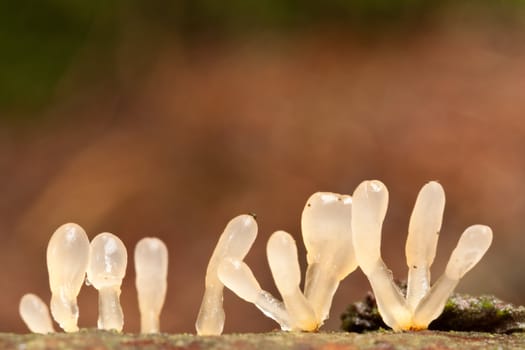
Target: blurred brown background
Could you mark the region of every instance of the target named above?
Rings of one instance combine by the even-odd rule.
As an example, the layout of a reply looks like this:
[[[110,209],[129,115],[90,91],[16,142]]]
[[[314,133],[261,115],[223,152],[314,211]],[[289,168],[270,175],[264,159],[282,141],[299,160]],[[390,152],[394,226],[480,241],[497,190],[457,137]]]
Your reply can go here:
[[[315,191],[351,193],[363,179],[380,178],[390,189],[390,205],[383,233],[382,256],[397,278],[406,278],[404,245],[410,211],[420,187],[429,180],[440,180],[447,194],[444,224],[433,271],[437,279],[462,231],[472,223],[490,224],[495,234],[493,245],[481,263],[460,283],[459,290],[474,293],[493,293],[510,302],[525,303],[524,247],[525,199],[525,40],[522,1],[496,5],[489,1],[464,2],[461,6],[446,2],[407,1],[306,2],[286,1],[216,3],[212,1],[110,1],[100,2],[48,0],[36,4],[24,1],[0,4],[0,183],[0,263],[2,267],[0,310],[0,331],[27,332],[17,312],[19,298],[28,291],[50,300],[44,256],[48,239],[58,225],[73,221],[84,227],[91,238],[104,230],[119,235],[127,246],[130,259],[121,297],[125,314],[125,331],[138,332],[139,324],[132,256],[135,243],[144,236],[157,236],[165,240],[170,250],[169,289],[160,327],[166,332],[192,332],[203,292],[205,267],[219,236],[228,220],[241,213],[256,212],[260,234],[246,260],[264,288],[277,295],[266,261],[264,244],[271,233],[281,228],[293,234],[300,247],[301,265],[305,265],[299,218],[306,199]],[[225,291],[226,332],[271,330],[277,326],[252,306]],[[344,306],[362,297],[369,287],[363,274],[357,270],[340,284],[326,329],[337,329]],[[92,287],[84,287],[79,298],[81,327],[96,326],[97,294]]]

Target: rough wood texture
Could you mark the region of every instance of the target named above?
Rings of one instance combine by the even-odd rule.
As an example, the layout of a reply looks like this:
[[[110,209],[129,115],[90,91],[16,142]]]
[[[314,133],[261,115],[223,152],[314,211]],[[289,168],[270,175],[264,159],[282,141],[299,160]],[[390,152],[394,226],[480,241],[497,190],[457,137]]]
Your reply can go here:
[[[525,334],[519,333],[511,335],[480,333],[447,332],[429,331],[409,333],[375,332],[362,334],[350,333],[290,333],[280,332],[253,334],[232,334],[215,337],[205,337],[186,334],[166,334],[154,335],[120,334],[91,330],[85,330],[78,333],[66,334],[62,333],[49,335],[34,335],[0,334],[0,349],[21,349],[25,350],[40,349],[94,349],[98,350],[107,349],[189,349],[193,350],[204,349],[286,349],[359,350],[369,350],[420,349],[431,350],[460,349],[464,350],[475,349],[525,349]]]

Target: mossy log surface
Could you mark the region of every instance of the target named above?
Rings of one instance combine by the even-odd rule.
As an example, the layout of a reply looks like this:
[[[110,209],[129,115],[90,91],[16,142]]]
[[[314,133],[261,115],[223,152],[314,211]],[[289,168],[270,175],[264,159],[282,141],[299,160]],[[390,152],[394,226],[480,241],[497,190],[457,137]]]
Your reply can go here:
[[[341,332],[327,333],[294,333],[278,332],[254,334],[230,334],[219,336],[198,336],[186,334],[161,334],[155,335],[121,334],[92,330],[85,330],[77,333],[67,334],[61,333],[45,335],[29,334],[25,335],[11,334],[0,334],[0,348],[25,350],[38,349],[54,349],[58,350],[73,349],[91,349],[95,350],[112,349],[173,349],[189,349],[193,350],[206,349],[291,349],[304,350],[311,349],[334,350],[347,350],[375,349],[380,350],[413,349],[438,350],[453,349],[525,349],[525,334],[519,333],[508,335],[503,334],[429,331],[401,333],[387,332],[373,332],[362,334]]]
[[[503,333],[525,332],[525,307],[512,305],[501,300],[492,295],[472,296],[465,294],[454,294],[449,298],[441,315],[429,325],[429,330],[472,332]],[[378,311],[375,299],[372,293],[368,293],[364,300],[356,302],[350,305],[342,316],[342,329],[351,332],[365,332],[388,328],[383,321]]]

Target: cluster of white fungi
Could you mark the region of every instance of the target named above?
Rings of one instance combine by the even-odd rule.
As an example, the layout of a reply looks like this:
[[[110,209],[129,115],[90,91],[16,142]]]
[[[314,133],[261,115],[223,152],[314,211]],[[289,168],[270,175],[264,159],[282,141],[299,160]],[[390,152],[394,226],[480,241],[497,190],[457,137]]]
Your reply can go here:
[[[290,234],[280,231],[273,233],[267,242],[267,256],[272,275],[282,301],[261,288],[248,265],[243,261],[254,242],[257,234],[257,223],[252,215],[239,215],[228,223],[218,242],[207,267],[204,295],[196,323],[198,335],[218,335],[222,333],[225,320],[223,305],[223,290],[225,286],[243,299],[253,304],[287,331],[316,331],[328,317],[333,297],[341,281],[359,266],[368,278],[377,301],[378,309],[385,323],[395,331],[426,329],[431,322],[441,314],[447,300],[462,277],[480,261],[492,242],[492,230],[484,225],[471,225],[463,233],[447,264],[444,274],[431,287],[430,280],[430,268],[434,260],[445,203],[445,194],[439,182],[428,182],[419,193],[410,219],[405,250],[408,269],[407,291],[405,296],[395,283],[391,272],[382,260],[380,252],[382,225],[388,205],[388,192],[384,184],[376,180],[362,182],[351,196],[325,192],[314,193],[308,200],[303,210],[301,222],[302,235],[307,252],[307,266],[303,292],[300,288],[301,276],[296,243]],[[120,239],[110,233],[102,233],[89,242],[85,231],[77,224],[67,224],[60,227],[51,238],[47,252],[47,261],[51,291],[51,315],[65,332],[77,331],[78,310],[76,299],[85,280],[99,291],[99,329],[122,331],[123,315],[119,302],[120,286],[125,273],[127,258],[126,248]],[[159,316],[166,293],[167,263],[167,250],[163,242],[155,238],[145,238],[138,243],[135,249],[136,284],[141,316],[141,333],[159,332]],[[20,314],[31,331],[38,333],[46,333],[54,331],[46,304],[34,294],[26,294],[20,302]]]
[[[101,233],[90,242],[83,228],[73,223],[67,223],[58,228],[51,237],[47,249],[47,265],[49,277],[49,283],[52,295],[50,304],[51,314],[53,318],[65,332],[75,332],[79,330],[78,325],[79,312],[77,298],[84,282],[94,287],[99,292],[99,306],[98,329],[122,331],[124,322],[123,312],[120,303],[121,285],[127,268],[127,250],[120,238],[110,233]],[[165,298],[167,287],[168,252],[165,244],[159,238],[144,238],[136,244],[134,255],[137,291],[141,318],[141,333],[154,333],[159,331],[159,317]],[[55,331],[46,304],[36,294],[25,294],[19,303],[19,313],[30,330],[35,333],[50,333]]]
[[[492,231],[488,226],[474,225],[465,230],[451,256],[444,273],[431,288],[430,283],[430,268],[433,262],[443,215],[445,200],[443,188],[436,182],[429,182],[420,191],[410,220],[406,251],[407,263],[409,271],[406,297],[394,282],[392,274],[381,258],[380,251],[382,225],[388,205],[388,192],[384,184],[376,180],[361,182],[352,196],[321,192],[313,194],[308,200],[303,210],[301,222],[302,235],[307,252],[307,270],[305,275],[304,292],[300,290],[301,273],[298,261],[296,244],[292,236],[280,230],[272,234],[267,244],[267,259],[277,288],[282,298],[282,302],[261,288],[247,264],[243,262],[256,237],[257,224],[250,215],[241,215],[231,220],[226,227],[209,262],[206,277],[206,289],[196,324],[197,333],[203,335],[217,335],[222,333],[225,318],[222,304],[224,285],[241,298],[253,304],[267,316],[276,321],[283,330],[316,331],[328,317],[333,296],[340,282],[359,266],[368,278],[376,298],[378,309],[385,323],[395,331],[426,329],[431,322],[441,314],[447,300],[462,277],[482,258],[492,242]]]

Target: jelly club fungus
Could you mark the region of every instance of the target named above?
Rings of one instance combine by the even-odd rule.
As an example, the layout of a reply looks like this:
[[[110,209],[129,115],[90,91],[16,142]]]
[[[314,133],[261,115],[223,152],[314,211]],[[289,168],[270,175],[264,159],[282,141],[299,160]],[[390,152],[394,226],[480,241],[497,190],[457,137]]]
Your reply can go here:
[[[283,231],[278,231],[272,234],[267,244],[267,256],[272,275],[276,286],[283,299],[284,306],[287,311],[294,330],[315,331],[318,327],[318,323],[314,312],[310,304],[300,289],[301,273],[299,264],[296,244],[291,235]]]
[[[61,226],[56,230],[50,239],[47,248],[47,265],[49,277],[49,283],[52,295],[50,306],[52,316],[62,329],[66,332],[74,332],[79,330],[77,325],[79,314],[77,302],[77,297],[84,282],[89,255],[89,241],[85,232],[79,225],[73,223],[69,223]]]
[[[143,238],[137,243],[134,253],[134,259],[136,275],[135,285],[137,290],[141,322],[141,333],[159,333],[159,318],[165,300],[167,288],[168,256],[168,251],[164,242],[157,238]]]
[[[409,269],[409,274],[406,299],[394,282],[391,271],[387,268],[380,255],[381,231],[388,204],[388,192],[384,184],[376,180],[362,182],[353,193],[352,221],[353,242],[355,246],[356,257],[359,265],[369,280],[376,298],[378,309],[385,323],[394,330],[411,330],[426,329],[431,321],[438,317],[443,310],[446,301],[461,278],[476,265],[488,249],[492,240],[492,231],[488,226],[474,225],[465,230],[450,258],[444,275],[430,288],[430,267],[434,259],[439,231],[441,227],[445,198],[443,188],[436,182],[430,182],[423,187],[419,194],[410,220],[408,237],[405,250]]]
[[[267,257],[274,280],[284,302],[279,301],[269,293],[261,289],[249,267],[241,261],[234,259],[223,259],[219,266],[218,273],[220,280],[230,289],[241,298],[256,305],[264,314],[278,322],[282,330],[316,331],[328,316],[333,296],[341,280],[357,268],[357,264],[354,255],[351,232],[351,196],[320,192],[310,197],[303,211],[302,220],[303,236],[307,250],[308,269],[306,275],[304,295],[299,287],[301,276],[297,254],[296,243],[290,235],[283,231],[277,231],[270,238],[267,245]]]
[[[328,318],[332,300],[341,280],[347,276],[357,268],[357,262],[355,258],[351,229],[351,216],[352,198],[347,195],[325,192],[316,192],[309,198],[303,210],[301,222],[302,236],[307,252],[307,261],[308,265],[305,280],[305,295],[316,314],[317,322],[320,326]]]
[[[250,249],[257,235],[257,224],[253,216],[249,215],[241,215],[234,218],[228,223],[223,232],[208,263],[205,280],[205,291],[195,326],[199,335],[218,335],[222,333],[224,325],[225,316],[223,306],[223,284],[219,279],[217,271],[220,263],[228,258],[242,261]]]
[[[123,313],[120,303],[121,285],[126,272],[127,262],[127,251],[122,241],[116,236],[110,233],[101,233],[94,238],[90,245],[89,263],[87,270],[87,278],[90,284],[98,290],[99,310],[99,315],[97,324],[99,329],[122,331],[124,322]]]
[[[53,327],[51,317],[47,305],[37,295],[28,293],[21,298],[19,305],[19,313],[22,319],[31,332],[43,334],[52,333],[55,331]]]

